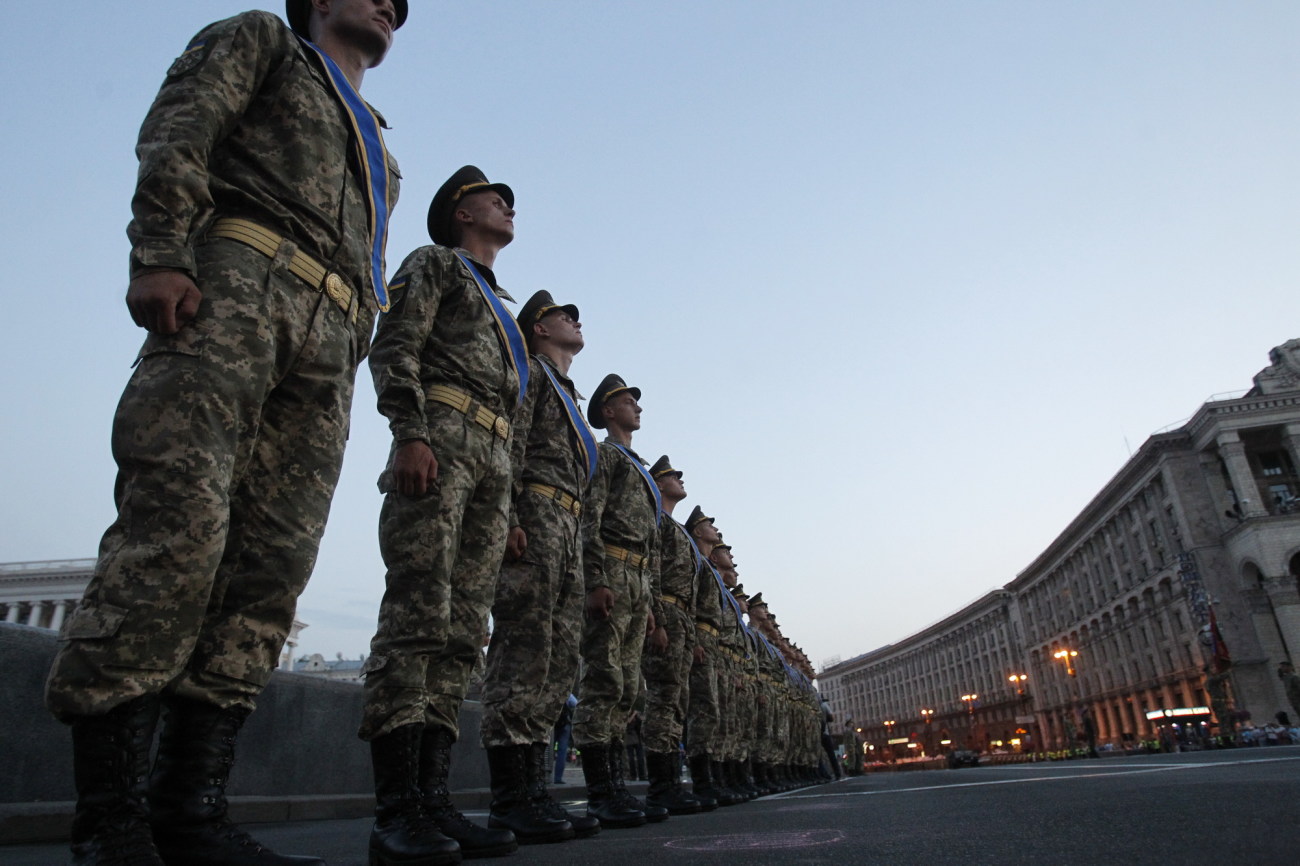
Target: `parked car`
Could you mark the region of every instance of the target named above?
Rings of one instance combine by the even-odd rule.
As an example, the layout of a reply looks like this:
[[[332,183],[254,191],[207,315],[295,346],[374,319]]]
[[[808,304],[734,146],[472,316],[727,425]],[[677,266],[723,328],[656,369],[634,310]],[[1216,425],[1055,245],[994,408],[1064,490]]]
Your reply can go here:
[[[954,769],[964,766],[977,766],[979,763],[979,754],[972,750],[961,749],[955,750],[948,754],[947,759],[949,768]]]

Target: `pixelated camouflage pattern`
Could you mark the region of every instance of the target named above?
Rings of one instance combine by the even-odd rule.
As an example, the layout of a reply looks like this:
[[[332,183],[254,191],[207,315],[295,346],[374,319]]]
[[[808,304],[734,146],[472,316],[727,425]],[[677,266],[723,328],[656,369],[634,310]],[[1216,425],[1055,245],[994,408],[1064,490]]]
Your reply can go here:
[[[483,695],[482,743],[485,747],[548,742],[553,728],[574,685],[578,664],[585,594],[583,590],[577,518],[554,501],[526,491],[516,506],[519,523],[527,534],[527,550],[520,561],[506,564],[499,574],[492,610],[494,626]]]
[[[642,734],[646,751],[675,753],[682,739],[686,719],[690,672],[695,641],[693,622],[689,614],[674,605],[664,604],[662,625],[667,629],[668,648],[660,653],[650,652],[648,648],[643,651],[642,666],[646,688],[646,706]]]
[[[426,399],[427,389],[434,385],[451,386],[471,395],[491,412],[511,419],[519,403],[518,378],[498,335],[495,315],[468,269],[451,249],[430,245],[416,249],[405,260],[390,282],[391,309],[380,318],[369,360],[380,413],[388,419],[394,439],[432,441],[427,421],[437,403]],[[492,270],[475,261],[476,267],[500,298],[513,300],[497,283]]]
[[[193,253],[203,297],[195,318],[174,335],[148,335],[113,422],[113,452],[119,467],[116,489],[118,517],[103,537],[96,569],[80,608],[64,623],[64,645],[49,673],[47,704],[59,718],[102,713],[134,697],[170,686],[178,694],[222,706],[252,706],[274,667],[293,620],[296,601],[313,568],[347,438],[353,380],[364,337],[326,296],[308,290],[287,269],[294,247],[286,242],[273,260],[236,242],[216,240],[199,246]]]
[[[528,483],[544,484],[564,492],[582,502],[586,496],[588,483],[586,464],[577,445],[577,435],[572,427],[566,410],[541,365],[547,366],[575,401],[580,397],[571,379],[556,368],[554,362],[542,355],[532,355],[530,359],[530,374],[524,400],[514,417],[511,457],[514,470],[513,502],[519,502],[524,495],[524,485]],[[519,520],[512,514],[511,525],[520,525]]]
[[[722,674],[716,637],[703,630],[696,629],[696,641],[703,651],[703,661],[695,662],[690,667],[686,738],[688,755],[714,755],[718,740],[719,722],[719,687]]]
[[[365,663],[365,704],[360,736],[367,741],[407,724],[424,723],[458,733],[458,716],[473,666],[483,645],[496,575],[504,554],[511,473],[507,443],[450,407],[431,403],[424,421],[439,466],[437,480],[427,495],[410,497],[389,491],[380,514],[380,550],[386,566],[386,586],[370,656]]]
[[[642,476],[623,453],[608,438],[600,443],[597,469],[584,502],[582,528],[584,543],[584,569],[586,590],[612,585],[606,568],[605,544],[614,545],[648,558],[652,556],[657,539],[656,504]],[[657,573],[650,573],[650,583],[657,597],[650,602],[657,615],[659,580]],[[634,459],[640,459],[636,452],[628,448]]]
[[[292,238],[309,256],[342,275],[371,313],[375,310],[366,188],[357,152],[339,102],[321,66],[277,16],[267,12],[249,12],[215,23],[199,32],[169,72],[142,127],[136,149],[140,164],[128,235],[132,245],[131,267],[172,267],[197,275],[194,246],[212,220],[222,216],[244,217]],[[397,200],[400,172],[389,155],[390,208]]]
[[[611,616],[603,621],[589,617],[585,621],[580,649],[583,666],[573,729],[574,741],[579,747],[590,744],[605,744],[623,737],[627,719],[640,689],[640,665],[649,606],[650,583],[646,569],[635,568],[622,561],[607,559],[602,567],[603,576],[617,598]]]

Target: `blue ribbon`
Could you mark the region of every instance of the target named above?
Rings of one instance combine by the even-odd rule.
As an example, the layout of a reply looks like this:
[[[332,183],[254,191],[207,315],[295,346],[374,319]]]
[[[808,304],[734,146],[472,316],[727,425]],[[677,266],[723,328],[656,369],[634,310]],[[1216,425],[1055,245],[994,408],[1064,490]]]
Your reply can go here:
[[[634,465],[643,478],[652,496],[654,504],[656,526],[659,525],[662,514],[662,500],[660,490],[639,459],[635,457],[623,446],[616,442],[606,440],[627,457],[630,462]]]
[[[546,362],[542,361],[540,365],[545,372],[558,395],[568,415],[570,423],[577,437],[577,444],[587,470],[587,477],[589,481],[596,471],[598,454],[597,443],[575,402],[559,381]]]
[[[455,254],[468,269],[475,280],[496,319],[498,334],[502,343],[507,349],[507,357],[516,373],[519,384],[518,404],[523,402],[529,377],[528,355],[523,335],[515,319],[504,306],[502,302],[470,260],[456,250]]]
[[[694,540],[682,525],[673,520],[673,524],[683,535],[689,543],[693,556],[695,572],[698,572],[703,561],[702,555]]]
[[[320,60],[343,108],[358,143],[367,199],[371,245],[371,265],[373,289],[380,311],[388,311],[390,304],[384,272],[385,259],[384,255],[390,213],[388,159],[379,123],[373,113],[332,58],[311,42],[300,38],[304,45],[310,48]]]

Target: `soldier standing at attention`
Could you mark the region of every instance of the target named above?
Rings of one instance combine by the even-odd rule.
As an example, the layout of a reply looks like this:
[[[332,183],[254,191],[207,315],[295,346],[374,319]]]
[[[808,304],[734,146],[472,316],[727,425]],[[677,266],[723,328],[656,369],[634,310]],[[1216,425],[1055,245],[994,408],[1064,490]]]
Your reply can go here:
[[[623,733],[639,689],[641,656],[646,634],[655,632],[658,587],[650,567],[660,515],[659,491],[640,457],[631,450],[632,434],[641,427],[640,389],[629,387],[620,377],[612,373],[602,380],[588,407],[590,426],[610,431],[600,446],[597,470],[583,508],[585,603],[586,619],[580,649],[584,665],[573,737],[581,752],[588,791],[588,814],[599,819],[603,826],[617,828],[640,826],[649,818],[667,819],[667,810],[657,809],[649,816],[644,805],[627,792],[622,780]]]
[[[722,614],[721,580],[709,558],[714,547],[723,542],[713,520],[697,505],[684,524],[704,559],[696,575],[695,612],[695,643],[689,680],[687,736],[687,753],[693,793],[706,807],[711,803],[724,806],[734,805],[742,801],[736,794],[723,788],[720,770],[715,774],[714,763],[718,754],[721,718],[720,693],[725,675],[719,640]]]
[[[364,356],[375,310],[388,308],[383,245],[399,177],[379,131],[385,123],[358,95],[365,72],[382,61],[408,12],[406,0],[287,0],[289,27],[266,11],[241,14],[202,29],[171,67],[142,127],[137,148],[140,166],[128,234],[132,246],[127,304],[135,323],[149,332],[116,414],[113,431],[118,518],[103,536],[95,572],[80,606],[66,624],[47,684],[46,706],[71,727],[78,800],[71,833],[74,864],[320,864],[320,859],[276,855],[228,822],[225,793],[238,732],[274,669],[316,556],[344,451],[356,364]],[[161,709],[166,709],[157,760],[150,780],[150,750]]]
[[[568,372],[574,357],[585,346],[577,306],[557,304],[548,291],[538,291],[523,307],[517,320],[531,352],[528,390],[516,420],[512,443],[513,491],[506,559],[498,577],[492,611],[495,628],[489,650],[483,697],[482,741],[487,752],[493,796],[489,825],[511,829],[521,843],[558,841],[599,832],[600,824],[593,816],[570,816],[547,793],[551,731],[563,711],[577,672],[584,597],[579,530],[583,496],[596,467],[598,446],[577,405],[578,394]]]
[[[493,856],[514,851],[518,845],[511,831],[485,829],[468,822],[452,805],[447,787],[451,747],[458,735],[458,716],[474,664],[481,651],[495,580],[506,546],[512,477],[510,454],[511,419],[526,393],[530,370],[523,336],[501,299],[513,300],[498,284],[493,269],[499,252],[514,239],[514,194],[507,185],[489,182],[478,168],[465,165],[436,192],[428,212],[428,232],[434,243],[411,252],[392,281],[392,307],[379,323],[370,360],[380,412],[388,418],[394,440],[388,466],[381,476],[380,550],[387,568],[386,587],[365,673],[365,702],[360,737],[370,742],[377,797],[377,818],[370,843],[372,865],[451,862],[460,856]],[[429,819],[452,841],[430,830]]]
[[[661,653],[645,653],[642,663],[647,688],[645,722],[643,732],[649,781],[646,804],[665,808],[672,815],[699,813],[702,807],[700,800],[682,788],[680,781],[679,748],[684,729],[690,672],[695,644],[694,610],[696,575],[703,559],[684,528],[672,516],[673,509],[686,497],[681,471],[674,468],[665,454],[651,468],[651,474],[659,488],[663,511],[657,555],[662,619],[657,621],[657,628],[664,630],[668,647]]]

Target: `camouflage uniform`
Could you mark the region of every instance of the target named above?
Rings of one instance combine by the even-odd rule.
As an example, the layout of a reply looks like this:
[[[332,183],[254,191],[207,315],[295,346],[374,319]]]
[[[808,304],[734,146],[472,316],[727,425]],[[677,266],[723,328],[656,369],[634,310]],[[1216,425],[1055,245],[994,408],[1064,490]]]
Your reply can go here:
[[[657,622],[667,630],[668,647],[663,653],[646,653],[642,661],[647,690],[645,722],[643,738],[647,752],[676,754],[682,738],[686,717],[689,679],[695,642],[694,611],[696,571],[700,563],[699,554],[683,527],[667,513],[661,519],[659,551],[657,555],[662,619]]]
[[[140,168],[130,228],[132,274],[151,268],[181,269],[194,279],[203,297],[195,317],[173,335],[149,334],[118,407],[113,428],[118,518],[102,538],[96,571],[80,607],[63,628],[64,645],[50,672],[46,704],[61,718],[102,714],[133,698],[163,690],[220,707],[252,708],[277,661],[300,594],[312,570],[342,459],[356,365],[365,352],[375,309],[367,199],[348,125],[322,68],[276,16],[254,11],[206,27],[172,67],[140,131]],[[305,253],[343,279],[353,294],[349,312],[288,269],[296,252]],[[235,241],[207,236],[215,219],[243,217],[283,237],[267,255]],[[389,204],[396,201],[398,173],[390,158]]]
[[[469,271],[451,249],[431,244],[413,251],[392,281],[392,308],[380,321],[370,361],[380,412],[389,419],[395,448],[405,440],[427,441],[438,462],[438,477],[424,496],[407,497],[393,489],[392,458],[379,483],[386,496],[380,518],[380,547],[387,570],[377,629],[364,670],[366,699],[360,735],[368,741],[408,724],[423,723],[458,734],[458,716],[473,664],[482,647],[495,579],[505,548],[512,477],[508,441],[465,414],[432,398],[437,389],[447,386],[468,394],[487,411],[506,418],[514,413],[519,397],[519,378],[498,335],[496,317]],[[486,266],[476,267],[498,296],[511,300]]]
[[[722,622],[719,638],[719,646],[723,660],[724,675],[719,691],[720,725],[717,756],[724,760],[735,760],[739,757],[742,735],[741,728],[743,711],[745,679],[745,639],[742,632],[738,614],[731,602],[724,598],[722,605]]]
[[[607,619],[586,618],[580,650],[584,665],[574,726],[574,741],[579,747],[621,740],[640,686],[640,664],[648,613],[655,611],[657,621],[663,607],[658,597],[658,578],[648,562],[657,541],[656,502],[641,474],[608,439],[599,446],[598,467],[583,509],[583,564],[586,592],[608,586],[615,594],[614,608]],[[606,555],[606,545],[617,546],[648,560],[641,567]]]
[[[582,627],[584,598],[578,517],[555,500],[525,486],[531,484],[550,486],[579,502],[587,485],[586,470],[567,411],[541,365],[548,364],[558,381],[576,398],[573,382],[544,355],[532,356],[528,390],[513,434],[512,461],[514,472],[512,525],[524,528],[528,545],[521,561],[504,564],[499,575],[492,611],[495,628],[489,650],[483,704],[482,741],[485,747],[547,743],[574,684]]]
[[[697,571],[695,605],[696,643],[703,648],[703,661],[692,663],[689,682],[687,749],[690,756],[712,756],[716,754],[720,724],[719,691],[724,674],[718,640],[722,611],[719,584],[714,567],[706,560]]]

